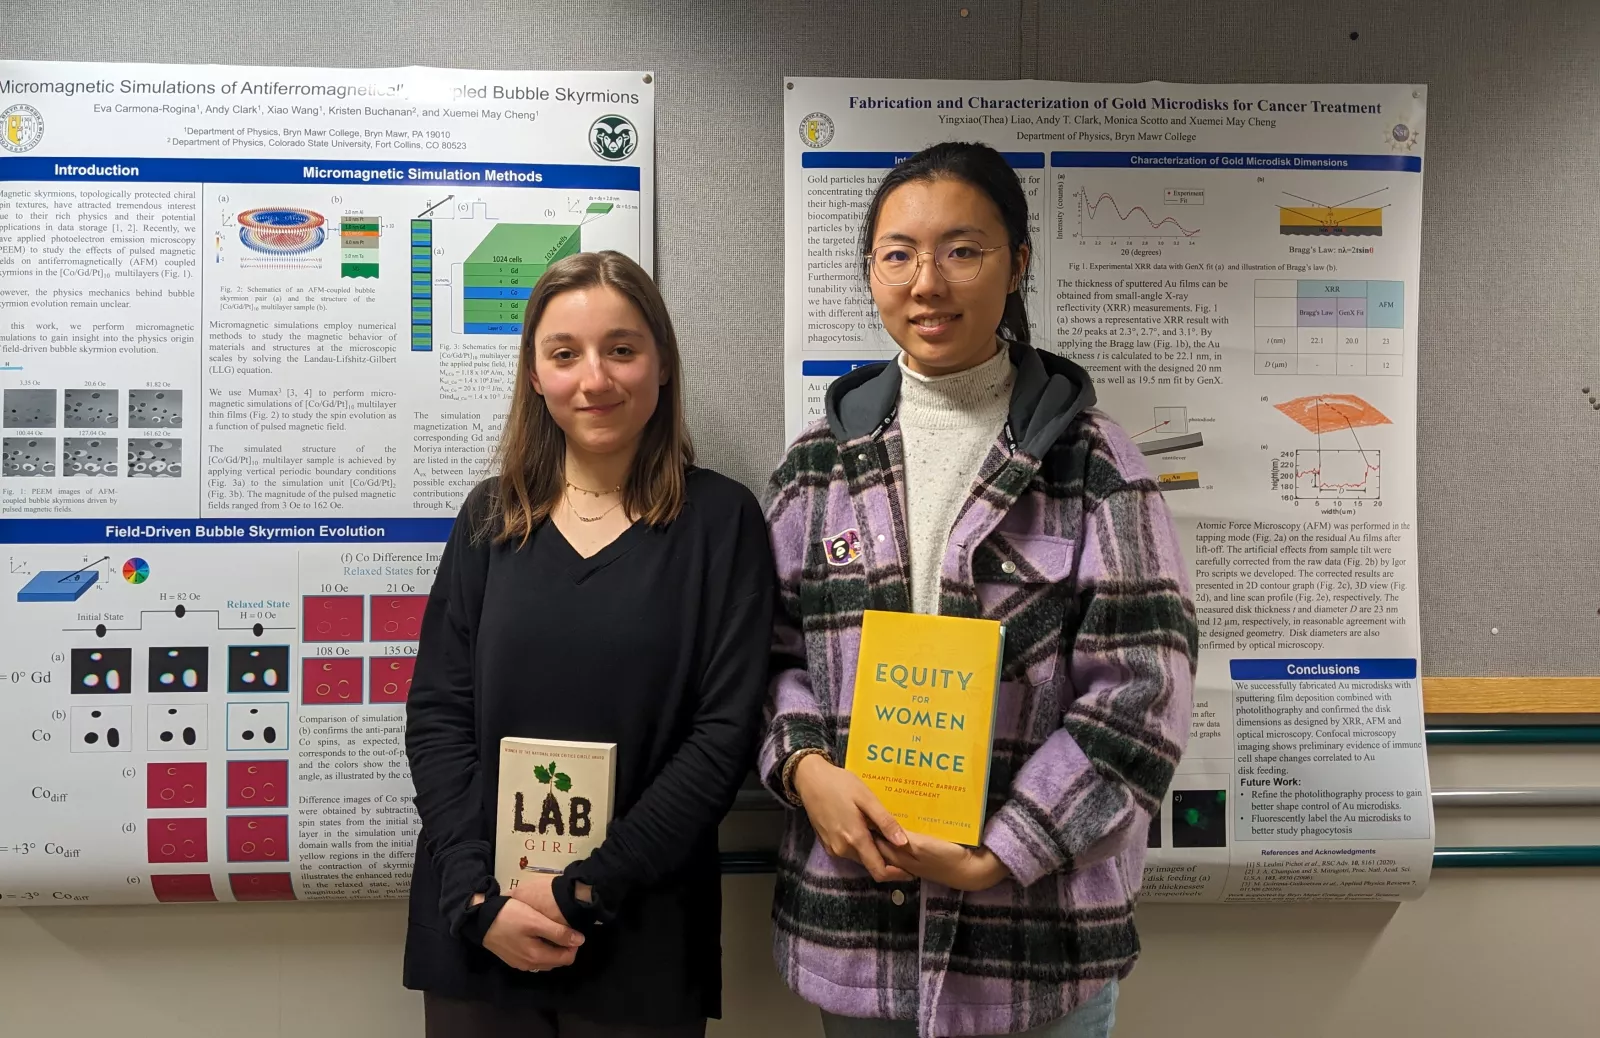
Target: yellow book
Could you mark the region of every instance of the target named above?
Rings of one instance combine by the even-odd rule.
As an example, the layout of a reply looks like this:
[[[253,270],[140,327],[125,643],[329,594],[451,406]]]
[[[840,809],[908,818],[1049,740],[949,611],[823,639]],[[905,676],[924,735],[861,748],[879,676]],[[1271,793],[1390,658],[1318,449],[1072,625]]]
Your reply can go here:
[[[978,846],[985,817],[993,726],[1005,630],[997,621],[869,610],[864,613],[845,767],[861,778],[905,829],[970,846]]]

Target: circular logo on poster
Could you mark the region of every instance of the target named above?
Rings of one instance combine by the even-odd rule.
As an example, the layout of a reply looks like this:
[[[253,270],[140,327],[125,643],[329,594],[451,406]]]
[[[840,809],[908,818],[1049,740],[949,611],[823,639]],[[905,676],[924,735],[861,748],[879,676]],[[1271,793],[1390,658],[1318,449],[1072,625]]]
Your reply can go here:
[[[628,119],[620,115],[605,115],[596,120],[589,130],[589,142],[593,151],[601,158],[608,161],[622,161],[634,153],[638,144],[638,136],[634,126]]]
[[[807,114],[801,121],[799,129],[802,142],[808,147],[818,149],[826,147],[832,141],[835,130],[834,123],[827,114],[820,112]]]
[[[9,151],[20,153],[29,151],[39,143],[44,134],[44,121],[40,112],[28,104],[15,104],[0,112],[0,145]]]
[[[1421,143],[1421,133],[1419,128],[1402,123],[1396,123],[1389,127],[1385,135],[1389,147],[1392,152],[1413,152]]]

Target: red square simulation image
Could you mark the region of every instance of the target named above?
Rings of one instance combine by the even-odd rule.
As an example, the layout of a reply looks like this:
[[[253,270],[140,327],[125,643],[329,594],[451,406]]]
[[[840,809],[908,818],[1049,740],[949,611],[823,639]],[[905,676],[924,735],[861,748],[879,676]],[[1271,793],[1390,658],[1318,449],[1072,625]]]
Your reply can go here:
[[[403,704],[407,702],[415,664],[415,657],[374,657],[369,660],[370,681],[369,702],[375,704]]]
[[[302,640],[306,642],[358,642],[364,640],[363,621],[363,596],[305,596],[303,603],[303,625]]]
[[[262,808],[287,806],[288,761],[284,760],[232,760],[227,762],[227,808]]]
[[[148,861],[154,864],[207,862],[207,818],[194,818],[154,818],[147,821],[147,831]]]
[[[288,816],[251,816],[231,815],[226,818],[228,860],[235,862],[270,861],[288,861]]]
[[[204,808],[206,804],[206,762],[185,762],[181,763],[150,764],[147,774],[147,808],[154,809]]]
[[[363,699],[363,661],[359,658],[334,658],[310,657],[304,659],[302,665],[302,704],[307,705],[359,705]]]
[[[419,640],[422,619],[427,601],[427,595],[373,595],[371,599],[371,628],[370,640],[376,642],[406,642]]]
[[[153,891],[159,903],[180,903],[213,902],[217,900],[209,874],[181,874],[179,875],[151,875],[150,882]]]
[[[244,902],[259,901],[296,901],[290,873],[230,873],[229,878],[230,887],[236,901]]]

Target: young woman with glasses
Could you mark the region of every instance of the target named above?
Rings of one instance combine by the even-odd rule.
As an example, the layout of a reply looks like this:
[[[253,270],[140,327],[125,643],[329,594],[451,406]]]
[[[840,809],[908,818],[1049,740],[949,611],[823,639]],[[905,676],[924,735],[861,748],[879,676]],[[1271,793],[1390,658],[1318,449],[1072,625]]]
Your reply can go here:
[[[1001,154],[981,145],[946,142],[896,165],[876,190],[863,232],[864,272],[883,325],[902,350],[896,361],[860,368],[830,386],[824,419],[799,436],[772,479],[768,517],[781,588],[767,729],[759,761],[764,782],[790,805],[774,907],[776,960],[791,989],[821,1007],[827,1038],[901,1038],[1017,1034],[1070,1038],[1102,1038],[1111,1030],[1118,980],[1131,970],[1139,947],[1132,920],[1148,828],[1186,745],[1198,631],[1178,536],[1155,482],[1128,434],[1096,409],[1089,375],[1071,361],[1032,346],[1023,295],[1032,246],[1024,188]],[[859,779],[842,768],[862,616],[865,608],[990,618],[1007,625],[982,844],[963,847],[903,830]]]
[[[759,739],[774,594],[770,551],[759,505],[745,487],[696,465],[683,418],[681,363],[671,320],[655,284],[637,264],[616,252],[575,254],[552,265],[531,291],[499,457],[499,475],[473,489],[454,524],[427,604],[408,706],[406,742],[422,825],[412,887],[405,965],[406,986],[423,990],[428,1038],[699,1038],[720,1010],[720,886],[716,827],[730,806]],[[615,743],[614,813],[601,846],[557,876],[530,876],[508,894],[493,879],[499,743],[504,735]]]

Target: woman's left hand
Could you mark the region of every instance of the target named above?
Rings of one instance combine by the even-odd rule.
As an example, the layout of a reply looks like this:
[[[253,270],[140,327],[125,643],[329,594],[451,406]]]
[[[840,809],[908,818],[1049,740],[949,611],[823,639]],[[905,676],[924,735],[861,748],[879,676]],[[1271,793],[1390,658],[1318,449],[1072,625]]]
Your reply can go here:
[[[905,832],[909,842],[905,847],[896,847],[879,838],[876,842],[885,862],[921,878],[933,881],[958,890],[969,891],[987,890],[1009,877],[1009,870],[987,847],[972,848],[909,831]]]
[[[508,892],[508,896],[522,902],[553,921],[564,925],[568,924],[553,895],[552,886],[555,875],[550,873],[536,873],[527,877],[514,888]]]

